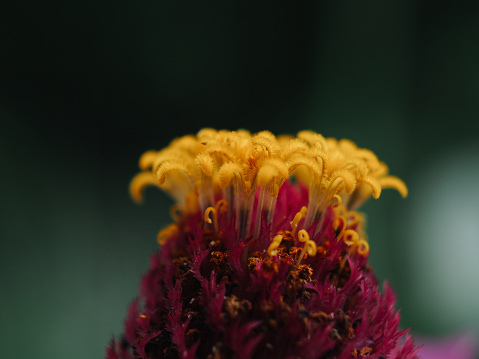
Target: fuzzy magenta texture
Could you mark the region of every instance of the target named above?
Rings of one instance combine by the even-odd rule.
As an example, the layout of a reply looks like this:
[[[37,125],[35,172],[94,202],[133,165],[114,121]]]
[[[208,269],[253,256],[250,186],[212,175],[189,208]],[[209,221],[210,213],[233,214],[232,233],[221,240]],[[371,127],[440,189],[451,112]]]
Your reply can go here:
[[[191,215],[180,224],[180,231],[168,240],[151,259],[150,269],[143,278],[140,289],[140,298],[131,303],[122,339],[111,342],[107,349],[106,359],[161,358],[306,358],[372,358],[410,359],[417,358],[417,350],[407,332],[399,329],[400,316],[395,307],[395,295],[387,282],[383,286],[383,293],[379,292],[378,282],[365,256],[351,253],[344,241],[338,241],[331,225],[333,211],[330,207],[325,214],[319,232],[315,235],[316,222],[307,231],[318,247],[318,254],[314,257],[305,256],[300,264],[296,265],[302,245],[293,237],[284,239],[276,257],[267,254],[272,228],[263,223],[259,239],[238,240],[233,221],[229,223],[225,215],[218,217],[218,235],[204,223],[203,212]],[[308,191],[300,185],[287,182],[281,187],[274,217],[275,231],[288,229],[295,214],[308,203]],[[403,334],[407,338],[400,347],[397,341]]]

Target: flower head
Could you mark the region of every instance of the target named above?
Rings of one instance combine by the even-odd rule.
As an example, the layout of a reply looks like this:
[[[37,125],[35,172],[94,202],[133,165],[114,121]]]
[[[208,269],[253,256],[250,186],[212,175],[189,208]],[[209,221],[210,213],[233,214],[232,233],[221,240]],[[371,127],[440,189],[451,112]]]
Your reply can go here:
[[[267,130],[253,135],[243,130],[235,132],[204,129],[195,136],[186,136],[175,140],[164,150],[146,152],[140,159],[141,172],[132,180],[130,190],[134,200],[142,201],[142,190],[149,185],[158,186],[177,200],[172,209],[174,223],[159,232],[158,241],[163,247],[152,258],[150,269],[143,279],[140,291],[141,301],[133,302],[126,323],[124,341],[109,345],[107,358],[270,358],[316,358],[387,357],[405,331],[398,331],[399,315],[394,308],[395,297],[387,283],[382,294],[378,291],[378,283],[367,261],[370,248],[364,230],[364,216],[355,210],[371,196],[378,198],[383,188],[395,188],[405,197],[408,190],[401,180],[388,174],[388,168],[371,151],[359,148],[351,141],[327,138],[310,131],[300,132],[297,137],[286,136],[276,137]],[[416,358],[412,342],[408,341],[396,358]]]

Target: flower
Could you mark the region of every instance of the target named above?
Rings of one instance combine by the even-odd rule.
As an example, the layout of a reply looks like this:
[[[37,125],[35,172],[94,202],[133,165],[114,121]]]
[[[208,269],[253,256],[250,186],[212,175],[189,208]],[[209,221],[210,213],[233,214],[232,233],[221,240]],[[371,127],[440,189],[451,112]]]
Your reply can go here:
[[[400,318],[395,308],[395,295],[386,282],[381,294],[372,269],[368,264],[369,245],[366,237],[364,216],[355,210],[371,196],[378,198],[383,188],[395,188],[405,197],[408,189],[401,180],[388,174],[388,168],[370,150],[358,148],[352,141],[327,138],[310,131],[302,131],[296,136],[276,136],[266,131],[253,135],[243,130],[234,132],[203,129],[195,136],[185,136],[175,140],[164,150],[147,152],[141,156],[139,166],[143,171],[133,178],[130,188],[132,198],[142,201],[142,190],[147,186],[157,186],[169,193],[176,201],[171,212],[175,222],[159,232],[160,251],[152,256],[150,268],[142,280],[139,299],[130,306],[122,341],[112,341],[107,350],[107,358],[212,358],[387,358],[394,349],[396,359],[416,358],[416,350],[410,337],[398,348],[398,339],[407,333],[398,329]]]

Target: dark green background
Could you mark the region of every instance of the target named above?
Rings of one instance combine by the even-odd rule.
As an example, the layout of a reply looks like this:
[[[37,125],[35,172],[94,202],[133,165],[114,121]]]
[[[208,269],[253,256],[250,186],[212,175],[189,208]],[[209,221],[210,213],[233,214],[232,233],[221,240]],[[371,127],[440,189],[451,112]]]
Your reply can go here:
[[[410,199],[416,195],[417,173],[428,163],[466,143],[476,146],[479,139],[479,3],[436,0],[368,1],[358,0],[321,2],[195,1],[98,1],[18,2],[0,13],[1,44],[0,91],[1,235],[0,351],[5,358],[101,358],[112,334],[120,334],[128,303],[135,297],[141,274],[147,269],[149,256],[156,248],[156,232],[169,222],[169,199],[160,192],[148,189],[146,203],[139,208],[130,199],[126,188],[137,170],[138,155],[149,149],[162,149],[172,138],[207,127],[258,130],[268,129],[277,134],[312,129],[327,136],[352,138],[359,146],[371,149],[410,185]],[[414,200],[402,200],[395,191],[387,191],[378,202],[368,202],[363,209],[368,213],[372,263],[380,280],[389,278],[397,292],[404,325],[426,336],[453,333],[471,324],[464,322],[449,324],[440,318],[448,308],[439,307],[429,312],[419,309],[410,293],[415,274],[410,268],[409,254],[415,249],[407,221],[401,222],[400,214],[410,213]],[[478,319],[477,305],[465,309]],[[424,271],[434,258],[424,258]]]

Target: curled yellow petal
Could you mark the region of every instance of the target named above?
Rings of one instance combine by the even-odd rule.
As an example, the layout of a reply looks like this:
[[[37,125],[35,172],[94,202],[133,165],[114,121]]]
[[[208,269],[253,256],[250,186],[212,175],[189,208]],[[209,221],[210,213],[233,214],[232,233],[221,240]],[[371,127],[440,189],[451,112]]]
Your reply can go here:
[[[158,182],[161,186],[164,183],[168,175],[173,172],[179,172],[188,176],[189,172],[187,168],[181,164],[177,163],[168,162],[166,163],[165,163],[158,169],[157,174]]]
[[[252,142],[253,146],[259,146],[263,148],[268,156],[275,156],[279,155],[280,149],[274,136],[271,137],[263,135],[260,133],[252,138]]]
[[[212,157],[207,152],[203,152],[199,154],[198,154],[195,159],[196,164],[199,166],[201,171],[207,176],[212,176],[214,167],[214,162]]]
[[[380,178],[379,182],[382,188],[392,188],[398,190],[402,197],[406,197],[408,195],[408,191],[407,187],[404,182],[400,179],[394,176],[386,176],[388,177]]]
[[[130,193],[133,199],[137,202],[141,202],[143,199],[143,191],[145,187],[150,186],[158,186],[158,181],[156,177],[150,172],[141,172],[135,176],[132,180],[130,184]]]
[[[362,182],[369,185],[371,187],[373,196],[376,200],[377,199],[380,197],[381,191],[381,186],[379,182],[379,181],[369,178],[362,178],[357,180],[360,182]]]
[[[231,180],[237,176],[241,176],[242,172],[242,167],[238,164],[233,162],[230,162],[223,164],[218,171],[219,183],[222,188],[224,188],[228,185]]]
[[[312,175],[317,178],[321,178],[323,174],[322,169],[322,164],[319,163],[314,159],[302,154],[295,154],[288,159],[288,171],[291,175],[298,167],[303,166],[310,170]]]
[[[158,151],[147,151],[140,157],[139,164],[140,169],[145,170],[147,170],[151,168],[154,162],[158,155]]]

